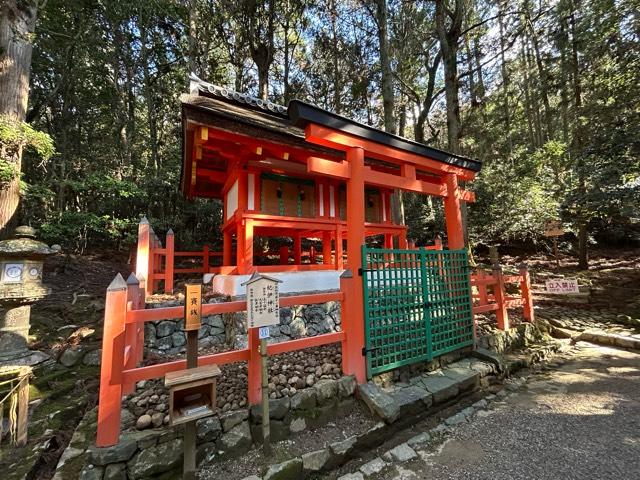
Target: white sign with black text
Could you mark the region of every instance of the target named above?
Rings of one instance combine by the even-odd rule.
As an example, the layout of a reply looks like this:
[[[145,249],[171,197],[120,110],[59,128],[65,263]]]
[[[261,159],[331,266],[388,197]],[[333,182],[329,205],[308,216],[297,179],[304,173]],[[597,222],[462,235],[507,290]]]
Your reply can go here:
[[[247,319],[249,328],[267,327],[271,325],[277,325],[279,322],[279,290],[278,285],[280,281],[270,277],[260,275],[256,273],[245,283],[247,289],[246,293],[247,299]]]
[[[577,279],[553,279],[545,281],[546,292],[554,294],[566,294],[579,293],[579,287]]]

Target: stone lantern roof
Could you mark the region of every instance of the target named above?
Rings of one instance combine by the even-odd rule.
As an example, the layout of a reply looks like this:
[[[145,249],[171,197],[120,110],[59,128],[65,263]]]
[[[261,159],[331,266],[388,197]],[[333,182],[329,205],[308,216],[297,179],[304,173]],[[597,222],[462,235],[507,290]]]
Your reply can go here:
[[[40,259],[60,252],[61,248],[58,244],[51,247],[35,239],[36,230],[28,226],[20,226],[15,229],[14,234],[14,238],[0,241],[0,257],[20,258],[31,259]]]

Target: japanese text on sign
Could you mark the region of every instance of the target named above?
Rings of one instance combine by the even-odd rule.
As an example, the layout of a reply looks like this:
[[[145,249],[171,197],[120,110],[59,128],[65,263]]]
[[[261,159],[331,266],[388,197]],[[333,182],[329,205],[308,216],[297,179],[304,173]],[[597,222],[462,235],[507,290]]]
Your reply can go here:
[[[187,284],[186,286],[185,305],[185,330],[198,330],[201,325],[201,284]]]
[[[264,326],[275,325],[279,323],[279,294],[277,282],[263,278],[247,285],[247,304],[248,324],[249,328],[255,328]]]
[[[579,288],[577,279],[558,279],[556,280],[548,280],[545,282],[546,290],[549,293],[562,294],[579,293]]]

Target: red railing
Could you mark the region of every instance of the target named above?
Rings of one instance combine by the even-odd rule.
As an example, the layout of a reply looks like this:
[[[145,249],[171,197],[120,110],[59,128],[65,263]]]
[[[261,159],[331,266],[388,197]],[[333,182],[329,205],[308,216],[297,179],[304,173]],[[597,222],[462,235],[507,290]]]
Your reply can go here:
[[[534,316],[530,276],[527,268],[523,266],[517,275],[504,275],[501,268],[496,266],[490,274],[482,269],[471,275],[471,285],[477,289],[477,293],[473,295],[474,303],[473,314],[486,313],[496,311],[498,329],[509,330],[509,319],[507,310],[512,308],[523,307],[523,316],[526,321],[533,322]],[[519,284],[520,296],[506,294],[505,284]]]
[[[120,433],[121,402],[122,396],[133,392],[137,381],[163,377],[166,373],[186,369],[186,360],[179,360],[141,367],[136,366],[143,359],[144,339],[144,322],[184,318],[183,306],[151,309],[145,309],[145,285],[132,274],[126,283],[119,273],[107,290],[103,338],[98,417],[97,446],[111,446],[118,442]],[[200,356],[197,365],[222,364],[245,361],[248,365],[248,399],[250,404],[259,404],[261,397],[260,356],[258,350],[259,341],[257,329],[248,329],[248,348]],[[345,343],[345,332],[342,331],[268,345],[268,354],[273,355],[339,342]],[[280,297],[280,307],[308,304],[315,304],[333,301],[343,302],[344,296],[342,291],[325,293]],[[247,308],[245,300],[206,304],[202,305],[202,316],[243,311]],[[349,324],[346,320],[343,325],[347,330]]]
[[[151,295],[159,290],[160,282],[164,280],[164,293],[172,293],[174,289],[175,276],[181,274],[203,274],[207,273],[226,274],[237,274],[237,266],[211,266],[211,258],[223,258],[223,252],[213,251],[206,244],[201,251],[175,251],[175,234],[171,229],[166,233],[164,247],[159,238],[147,220],[143,218],[139,224],[136,263],[136,277],[146,279],[146,294]],[[335,265],[317,264],[317,252],[312,245],[308,252],[301,252],[301,258],[308,258],[309,264],[288,265],[290,254],[288,246],[282,246],[278,252],[255,252],[254,257],[267,257],[279,259],[280,265],[255,265],[255,270],[262,273],[292,271],[302,271],[335,270]],[[190,268],[178,268],[178,259],[187,259],[196,260]]]

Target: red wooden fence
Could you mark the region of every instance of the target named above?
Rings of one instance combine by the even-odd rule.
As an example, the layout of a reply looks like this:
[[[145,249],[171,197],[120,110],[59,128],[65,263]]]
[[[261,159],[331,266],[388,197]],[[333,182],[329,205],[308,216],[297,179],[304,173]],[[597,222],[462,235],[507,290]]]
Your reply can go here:
[[[476,314],[496,311],[498,328],[504,330],[509,329],[509,319],[507,310],[511,308],[523,307],[523,314],[525,321],[534,322],[534,314],[530,276],[526,267],[522,266],[518,275],[504,275],[501,268],[494,268],[491,274],[479,269],[476,273],[471,275],[471,286],[477,288],[478,293],[473,295],[474,302],[473,313]],[[519,284],[520,296],[506,295],[505,284]]]
[[[146,294],[151,295],[159,290],[160,281],[164,281],[164,293],[172,293],[174,288],[175,276],[181,274],[203,274],[207,273],[226,274],[237,274],[237,266],[211,266],[211,258],[223,258],[223,252],[213,251],[206,244],[201,251],[175,251],[175,233],[170,229],[166,234],[164,246],[145,217],[139,222],[136,264],[136,277],[146,279]],[[259,265],[254,268],[260,272],[332,270],[336,267],[330,264],[316,264],[317,256],[315,249],[312,245],[308,252],[301,252],[301,258],[308,258],[310,263],[289,265],[290,252],[288,246],[282,246],[278,252],[255,252],[254,256],[270,257],[279,259],[279,265]],[[190,268],[176,268],[178,258],[196,260]],[[302,259],[294,259],[300,263]]]
[[[104,325],[98,418],[97,446],[115,445],[119,439],[122,396],[134,391],[136,381],[163,377],[166,373],[187,368],[185,359],[141,367],[136,366],[143,356],[144,333],[144,322],[168,319],[179,319],[184,317],[183,306],[151,309],[145,309],[145,287],[133,274],[126,283],[119,273],[107,290]],[[248,363],[248,399],[250,404],[259,404],[261,387],[259,344],[257,329],[249,329],[247,348],[202,356],[198,360],[198,365],[223,364],[244,361]],[[349,326],[349,318],[343,318],[343,331],[268,345],[269,356],[337,342],[344,343]],[[336,301],[342,302],[345,296],[340,292],[280,297],[280,307]],[[202,316],[243,311],[247,308],[245,300],[220,303],[202,305]]]

